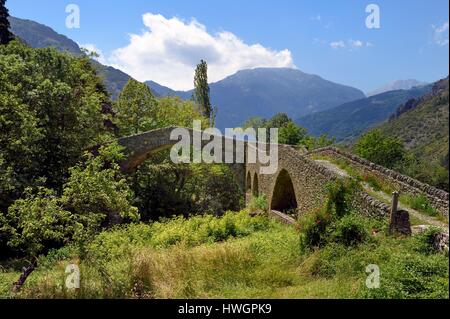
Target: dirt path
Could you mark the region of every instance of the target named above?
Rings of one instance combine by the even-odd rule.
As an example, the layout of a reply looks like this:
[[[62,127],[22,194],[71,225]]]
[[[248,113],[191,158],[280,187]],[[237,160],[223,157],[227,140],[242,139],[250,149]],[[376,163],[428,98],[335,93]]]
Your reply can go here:
[[[429,225],[441,228],[448,232],[450,226],[434,217],[425,214],[413,209],[410,207],[399,202],[399,208],[405,210],[409,212],[411,217],[419,221],[425,225]],[[391,204],[391,196],[381,191],[377,191],[372,188],[369,184],[363,183],[362,185],[368,194],[373,195],[373,197],[387,204]],[[348,177],[350,176],[347,171],[344,170],[335,164],[329,161],[325,160],[316,160],[316,162],[320,164],[334,172],[340,176],[344,177]]]

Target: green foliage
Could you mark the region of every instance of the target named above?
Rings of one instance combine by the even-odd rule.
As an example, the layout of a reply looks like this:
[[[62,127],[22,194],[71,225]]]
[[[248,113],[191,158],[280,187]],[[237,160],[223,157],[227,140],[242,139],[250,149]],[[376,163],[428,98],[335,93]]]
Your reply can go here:
[[[75,166],[69,170],[71,174],[68,182],[64,185],[63,198],[66,207],[80,219],[86,219],[87,223],[94,216],[98,216],[99,220],[106,222],[106,225],[120,223],[123,219],[128,220],[136,220],[139,218],[137,209],[130,204],[133,198],[133,194],[129,187],[125,178],[120,172],[120,167],[116,162],[123,158],[122,148],[114,143],[99,149],[99,156],[88,155],[88,159],[84,165]]]
[[[0,0],[0,45],[5,45],[9,43],[14,37],[12,33],[10,31],[10,25],[8,20],[9,14],[8,10],[5,5],[6,0]]]
[[[332,221],[332,217],[329,212],[325,209],[319,209],[312,212],[302,215],[299,220],[300,240],[300,251],[305,252],[314,248],[321,247],[326,244],[327,240],[327,229]]]
[[[279,143],[281,144],[296,145],[302,140],[306,137],[307,133],[306,129],[303,128],[295,124],[295,123],[291,121],[282,126],[279,130]]]
[[[339,179],[335,181],[327,184],[325,187],[327,194],[327,212],[333,215],[337,218],[341,218],[342,217],[349,212],[352,208],[351,204],[354,193],[359,187],[358,183],[352,179],[347,179],[343,180]]]
[[[195,88],[193,97],[195,102],[200,106],[202,114],[205,118],[209,120],[213,120],[212,118],[213,112],[210,100],[210,90],[208,82],[208,67],[206,61],[202,60],[199,65],[198,63],[196,70],[195,69],[194,86]]]
[[[410,196],[412,195],[402,195],[400,199],[401,201],[406,203],[409,206],[414,209],[418,211],[434,217],[438,216],[439,214],[436,210],[431,204],[427,197],[424,195]]]
[[[238,186],[230,169],[226,165],[194,164],[189,165],[183,164],[178,165],[173,164],[166,153],[161,153],[144,163],[130,178],[135,195],[135,204],[139,209],[143,220],[156,220],[161,217],[168,217],[182,213],[189,214],[200,214],[207,213],[219,215],[228,210],[237,210],[241,207],[242,193]]]
[[[33,194],[30,188],[24,199],[17,200],[9,209],[4,229],[10,234],[8,244],[12,248],[21,250],[29,257],[36,256],[49,248],[56,247],[60,247],[68,243],[78,230],[78,226],[73,215],[65,209],[61,199],[57,197],[53,191],[41,187],[36,194]]]
[[[362,289],[361,296],[367,298],[378,298],[403,299],[407,298],[412,299],[432,299],[443,298],[448,299],[449,292],[448,273],[449,269],[448,259],[441,255],[436,255],[426,256],[417,254],[405,253],[396,253],[390,258],[390,262],[382,268],[381,280],[379,289]]]
[[[321,148],[329,146],[335,144],[336,140],[334,137],[330,139],[327,134],[324,134],[318,137],[310,136],[308,136],[304,137],[299,143],[299,145],[303,145],[310,151]]]
[[[366,219],[357,214],[353,213],[344,216],[335,223],[332,230],[331,235],[331,241],[348,246],[353,246],[358,245],[366,241],[370,237],[367,226]]]
[[[6,187],[0,189],[0,207],[5,209],[16,199],[20,197],[25,188],[43,186],[60,190],[69,173],[69,168],[79,161],[84,149],[96,144],[109,134],[103,123],[109,116],[102,114],[102,107],[109,103],[105,90],[87,57],[76,57],[60,53],[52,49],[31,49],[15,40],[8,45],[0,47],[0,119],[0,175],[5,175],[8,181]]]
[[[119,126],[121,135],[126,136],[145,132],[155,128],[155,113],[156,101],[148,86],[133,79],[130,79],[121,92],[115,106],[117,114],[117,123]]]
[[[7,232],[9,238],[8,243],[10,247],[18,250],[28,257],[36,257],[40,254],[45,254],[50,248],[58,248],[72,241],[83,241],[99,231],[104,226],[119,223],[122,219],[133,220],[138,220],[137,209],[130,204],[132,194],[124,178],[120,175],[118,165],[113,161],[121,158],[120,149],[116,144],[100,148],[98,157],[89,157],[84,166],[78,166],[71,169],[68,181],[64,186],[63,195],[58,197],[54,191],[40,187],[34,194],[30,188],[24,198],[16,201],[9,209],[7,215],[0,220],[0,232]],[[109,168],[104,167],[109,164]]]
[[[351,203],[352,197],[359,186],[355,181],[348,179],[343,180],[339,179],[326,185],[327,201],[324,206],[313,211],[302,215],[299,220],[300,238],[300,249],[304,252],[333,242],[351,246],[359,244],[369,238],[368,233],[368,225],[364,223],[363,219],[352,212],[352,205]]]
[[[413,237],[415,238],[411,245],[413,249],[425,255],[429,255],[438,253],[435,244],[436,236],[441,233],[442,233],[442,229],[441,229],[435,227],[431,227]]]
[[[263,194],[259,196],[253,196],[248,206],[248,209],[251,211],[249,212],[254,212],[267,213],[269,207],[266,195]]]
[[[294,228],[284,226],[263,216],[252,218],[245,212],[227,214],[222,218],[207,216],[196,216],[189,219],[177,218],[150,224],[135,224],[118,227],[101,233],[88,243],[86,257],[80,260],[76,247],[70,246],[51,251],[48,256],[39,258],[39,268],[33,272],[17,298],[224,298],[439,298],[448,299],[448,257],[442,254],[422,254],[416,249],[415,238],[401,238],[385,237],[381,232],[374,238],[359,245],[346,246],[338,243],[330,242],[318,249],[298,254],[299,237]],[[65,266],[75,262],[79,265],[82,273],[80,290],[66,290],[64,283],[66,279]],[[10,297],[10,284],[18,276],[12,267],[0,268],[0,297]],[[366,267],[370,264],[379,265],[381,272],[381,288],[369,289],[364,285],[367,278]],[[372,219],[360,220],[371,229],[379,229],[383,223]]]
[[[400,166],[405,158],[406,154],[403,144],[400,140],[389,136],[376,129],[369,132],[363,135],[354,146],[353,150],[358,155],[368,160],[377,164],[391,169]]]
[[[202,115],[197,109],[196,105],[191,101],[185,101],[177,97],[165,97],[159,99],[157,105],[155,118],[156,128],[169,127],[169,126],[192,127],[193,120],[200,120],[206,125],[205,119]]]

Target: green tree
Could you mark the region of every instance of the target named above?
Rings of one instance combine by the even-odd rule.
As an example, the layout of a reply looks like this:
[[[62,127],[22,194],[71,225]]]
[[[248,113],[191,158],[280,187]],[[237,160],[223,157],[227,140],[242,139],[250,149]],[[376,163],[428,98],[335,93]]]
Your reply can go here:
[[[194,101],[200,106],[203,116],[209,120],[212,121],[213,110],[211,105],[210,98],[210,90],[208,82],[208,68],[207,63],[203,60],[199,63],[195,71],[194,84],[195,89],[194,90]]]
[[[0,173],[8,177],[8,186],[0,188],[0,209],[8,207],[10,203],[19,197],[25,188],[42,186],[60,191],[69,173],[69,168],[80,160],[85,149],[95,145],[104,140],[110,133],[103,124],[110,116],[102,113],[102,109],[108,105],[109,100],[104,87],[87,57],[76,57],[61,53],[53,49],[32,49],[15,40],[4,46],[0,46],[0,110]],[[4,177],[2,183],[6,182]]]
[[[9,15],[8,9],[6,8],[5,4],[6,0],[0,0],[0,45],[4,45],[9,43],[14,37],[12,33],[10,31],[10,24],[8,19]]]
[[[321,148],[332,145],[336,142],[336,138],[331,138],[331,139],[325,134],[324,134],[319,137],[309,136],[307,136],[300,141],[299,144],[305,146],[308,150],[312,150]]]
[[[277,128],[279,129],[285,126],[292,121],[288,116],[287,114],[283,113],[279,113],[275,115],[271,118],[271,119],[267,121],[266,126],[268,128]]]
[[[260,117],[250,117],[243,125],[243,129],[252,128],[257,132],[258,129],[261,128],[266,128],[267,126],[267,120],[264,119]]]
[[[307,130],[304,128],[297,125],[294,122],[290,121],[283,126],[279,129],[279,143],[281,144],[296,145],[307,136]]]
[[[71,169],[70,176],[60,197],[55,191],[41,187],[34,190],[28,187],[22,199],[17,200],[9,208],[6,216],[0,214],[0,234],[8,234],[8,245],[24,254],[31,259],[45,253],[52,248],[59,248],[73,241],[83,241],[99,231],[104,227],[113,225],[126,220],[131,221],[138,220],[139,216],[136,208],[131,205],[133,194],[126,181],[120,172],[118,161],[123,158],[122,149],[116,144],[111,144],[99,149],[99,155],[95,157],[88,153],[86,162]]]
[[[148,131],[155,128],[154,109],[155,109],[156,101],[148,86],[133,79],[130,79],[120,94],[116,104],[117,122],[122,136],[136,134]]]
[[[397,168],[402,165],[406,155],[406,152],[403,144],[399,139],[388,136],[384,134],[379,130],[375,129],[363,135],[354,146],[353,149],[356,154],[379,165],[389,168]]]

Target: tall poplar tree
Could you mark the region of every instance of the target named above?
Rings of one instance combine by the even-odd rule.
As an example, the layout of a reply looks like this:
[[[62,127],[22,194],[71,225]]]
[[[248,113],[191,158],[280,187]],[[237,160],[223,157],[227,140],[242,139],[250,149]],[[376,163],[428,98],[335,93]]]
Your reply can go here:
[[[0,45],[7,44],[14,38],[12,33],[9,31],[10,25],[8,18],[9,16],[9,12],[5,5],[6,0],[0,0]]]
[[[194,100],[201,108],[202,115],[211,120],[213,111],[210,100],[210,89],[208,83],[208,67],[206,61],[202,60],[199,65],[198,63],[195,73],[194,84],[195,88],[194,95]]]

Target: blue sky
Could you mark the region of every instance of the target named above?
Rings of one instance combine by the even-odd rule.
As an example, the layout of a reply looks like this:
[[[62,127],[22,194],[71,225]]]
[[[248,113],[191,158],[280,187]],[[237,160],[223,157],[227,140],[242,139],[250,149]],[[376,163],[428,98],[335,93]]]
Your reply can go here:
[[[210,78],[217,81],[241,68],[257,66],[279,66],[296,67],[304,72],[316,74],[333,81],[369,91],[393,80],[414,78],[421,81],[431,82],[448,75],[449,61],[448,32],[449,0],[332,0],[290,0],[265,1],[257,0],[238,1],[228,0],[134,0],[130,1],[82,0],[61,1],[49,0],[40,0],[39,4],[30,0],[8,0],[7,5],[14,16],[31,19],[47,25],[81,44],[96,48],[102,55],[102,61],[120,68],[140,80],[153,80],[178,89],[185,89],[191,86],[194,63],[202,58],[210,59]],[[365,7],[371,3],[379,5],[381,12],[381,29],[368,29],[365,24],[366,16]],[[64,8],[72,3],[80,7],[80,29],[68,29],[65,23],[67,15]],[[142,17],[148,12],[145,24]],[[134,34],[134,41],[130,41],[130,34]]]

